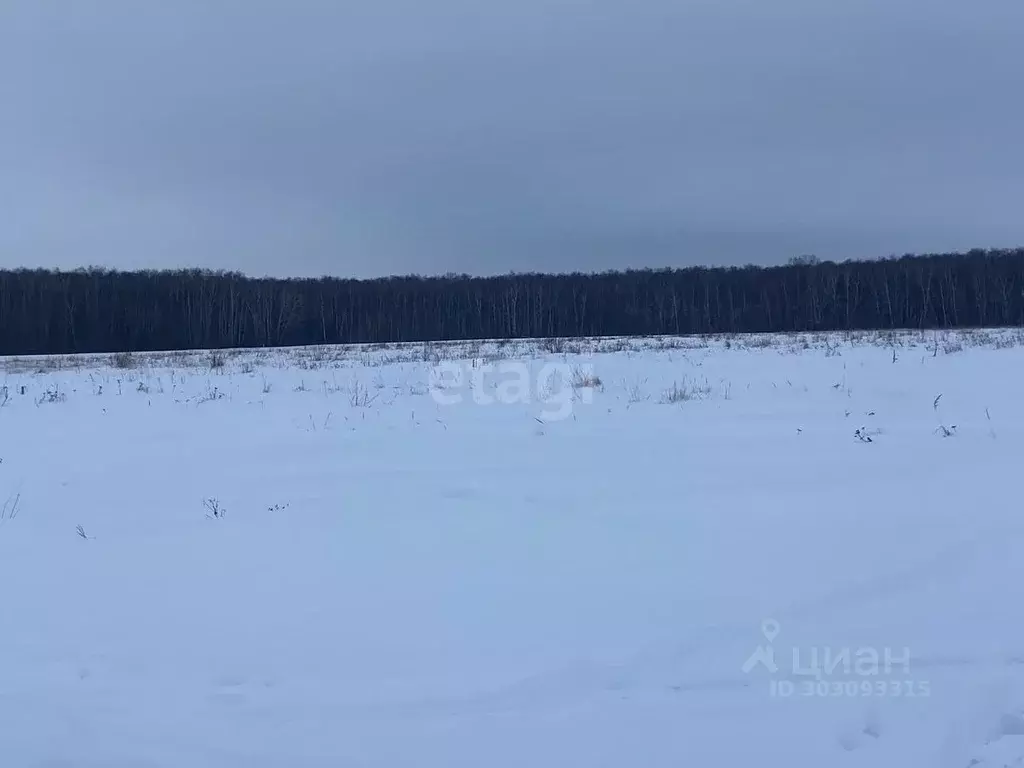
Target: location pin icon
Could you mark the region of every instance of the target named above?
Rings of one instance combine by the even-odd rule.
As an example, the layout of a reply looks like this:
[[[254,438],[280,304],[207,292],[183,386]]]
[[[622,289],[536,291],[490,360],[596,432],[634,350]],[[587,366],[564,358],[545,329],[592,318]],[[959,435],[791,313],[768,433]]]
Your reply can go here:
[[[780,627],[778,622],[772,619],[765,619],[762,623],[762,633],[767,639],[771,644],[778,635],[780,631]]]

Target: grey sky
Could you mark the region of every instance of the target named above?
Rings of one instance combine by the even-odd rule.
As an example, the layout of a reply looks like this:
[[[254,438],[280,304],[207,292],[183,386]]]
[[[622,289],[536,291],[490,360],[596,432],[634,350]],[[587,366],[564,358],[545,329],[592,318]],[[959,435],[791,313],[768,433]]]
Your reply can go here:
[[[1018,50],[1024,30],[1024,3],[1016,0],[366,0],[0,0],[0,265],[158,267],[203,266],[279,275],[556,271],[715,263],[767,263],[810,252],[829,259],[1024,243],[1024,100],[1024,68]]]

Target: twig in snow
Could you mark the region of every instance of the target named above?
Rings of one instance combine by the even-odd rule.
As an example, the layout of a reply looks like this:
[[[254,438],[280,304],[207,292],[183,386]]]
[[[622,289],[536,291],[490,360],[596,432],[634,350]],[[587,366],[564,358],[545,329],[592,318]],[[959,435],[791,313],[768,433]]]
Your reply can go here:
[[[16,518],[19,511],[20,493],[8,498],[0,509],[0,522],[7,520],[12,520]]]
[[[864,427],[856,429],[854,435],[859,441],[869,443],[873,442],[873,438],[867,433]]]
[[[208,499],[204,499],[203,503],[204,507],[207,511],[206,517],[209,519],[223,519],[226,513],[226,509],[223,508],[218,500],[214,498],[210,498]]]

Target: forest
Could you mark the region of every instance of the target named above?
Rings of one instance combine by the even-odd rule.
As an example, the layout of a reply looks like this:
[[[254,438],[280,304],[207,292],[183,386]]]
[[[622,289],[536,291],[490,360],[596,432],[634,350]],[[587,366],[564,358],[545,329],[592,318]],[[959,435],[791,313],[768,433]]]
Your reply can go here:
[[[0,271],[0,355],[56,354],[472,339],[944,328],[1024,326],[1024,248],[833,262],[803,256],[780,266],[704,267],[635,270],[604,273],[412,276],[362,280],[327,277],[312,279],[253,278],[239,273],[201,270],[128,271],[88,268],[71,271],[21,269]]]

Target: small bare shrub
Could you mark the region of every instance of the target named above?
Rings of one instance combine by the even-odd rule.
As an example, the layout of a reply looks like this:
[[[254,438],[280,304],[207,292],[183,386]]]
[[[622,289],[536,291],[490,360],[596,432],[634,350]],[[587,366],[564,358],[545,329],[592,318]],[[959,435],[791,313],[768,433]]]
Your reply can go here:
[[[344,387],[339,384],[335,376],[332,376],[331,382],[323,381],[322,388],[325,396],[339,393],[344,391]]]
[[[563,338],[546,338],[541,343],[541,349],[546,352],[554,354],[565,354],[567,351],[567,341]]]
[[[66,401],[66,394],[60,391],[58,386],[55,384],[48,388],[36,401],[36,405],[38,406],[44,403],[62,403]]]
[[[111,359],[111,363],[114,368],[125,370],[135,368],[135,359],[133,353],[130,351],[122,351],[113,355]]]
[[[703,399],[709,396],[711,392],[711,388],[707,381],[700,383],[685,378],[680,382],[673,382],[673,386],[663,392],[661,403],[671,404],[699,399]]]
[[[216,498],[208,498],[203,500],[203,505],[208,519],[221,519],[226,515],[226,510]]]
[[[221,392],[216,386],[197,398],[197,404],[200,404],[217,400],[225,398],[225,393]]]
[[[634,404],[650,400],[650,395],[645,392],[643,388],[648,381],[645,379],[628,386],[627,389],[628,403]]]
[[[591,371],[581,366],[574,366],[571,371],[571,385],[573,389],[593,388],[594,389],[603,389],[603,384],[601,378]]]
[[[376,394],[371,395],[368,389],[357,378],[352,384],[349,391],[350,397],[350,404],[354,407],[368,407],[377,399],[378,395]]]
[[[422,347],[421,358],[424,362],[440,363],[444,356],[440,347],[434,343],[428,342],[424,342]]]

